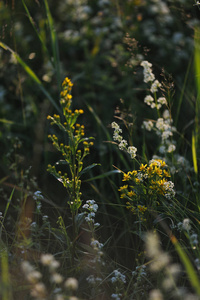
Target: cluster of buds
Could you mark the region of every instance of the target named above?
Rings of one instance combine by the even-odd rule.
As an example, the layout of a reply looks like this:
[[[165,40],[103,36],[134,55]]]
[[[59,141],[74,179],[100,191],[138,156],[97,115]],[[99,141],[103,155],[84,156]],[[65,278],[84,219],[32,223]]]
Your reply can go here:
[[[69,143],[65,144],[59,141],[58,137],[54,134],[48,136],[51,141],[53,145],[62,155],[63,159],[55,164],[58,165],[65,164],[69,166],[68,174],[57,170],[55,166],[48,165],[48,171],[54,175],[63,185],[68,191],[70,197],[68,203],[70,206],[71,211],[76,211],[81,205],[81,194],[80,190],[81,186],[81,182],[80,177],[83,170],[83,161],[86,155],[88,155],[90,147],[94,144],[89,140],[93,138],[85,138],[84,125],[77,124],[77,118],[85,112],[82,109],[76,110],[73,113],[71,109],[72,99],[71,91],[73,85],[69,78],[65,78],[62,84],[63,89],[59,96],[61,96],[60,103],[63,111],[64,119],[65,119],[63,123],[59,115],[55,114],[52,116],[48,116],[47,119],[51,121],[51,125],[56,125],[63,131],[67,134]]]

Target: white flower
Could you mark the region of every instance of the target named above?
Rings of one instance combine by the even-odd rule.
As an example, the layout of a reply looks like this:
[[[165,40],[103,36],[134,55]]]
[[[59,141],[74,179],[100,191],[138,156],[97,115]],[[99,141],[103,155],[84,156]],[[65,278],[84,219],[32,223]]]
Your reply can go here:
[[[42,254],[40,260],[42,264],[46,266],[51,265],[54,260],[54,256],[51,254]]]
[[[187,231],[189,231],[191,229],[190,220],[191,219],[185,218],[181,224],[182,224],[182,228]]]
[[[120,283],[120,281],[124,283],[126,283],[126,276],[122,274],[122,273],[117,270],[115,270],[113,271],[114,275],[111,279],[112,283],[119,281]]]
[[[164,299],[162,294],[160,290],[156,289],[152,290],[151,290],[149,294],[149,300],[163,300]]]
[[[131,156],[132,159],[136,157],[137,148],[133,146],[129,146],[127,150],[127,151]]]
[[[163,132],[162,135],[162,141],[166,140],[171,136],[174,134],[169,130],[167,130]]]
[[[96,250],[98,250],[102,248],[103,246],[104,245],[97,240],[94,240],[94,238],[91,242],[91,246]]]
[[[165,110],[163,113],[163,118],[166,119],[170,119],[170,114],[169,110]]]
[[[62,277],[59,273],[53,273],[51,276],[51,282],[58,284],[62,283],[63,279],[63,275]]]
[[[112,128],[117,130],[121,130],[120,129],[119,125],[115,122],[112,122],[111,125]]]
[[[69,278],[65,281],[65,284],[64,284],[66,288],[71,290],[76,291],[78,288],[78,282],[76,278],[71,277]]]
[[[35,271],[33,271],[28,274],[27,275],[27,280],[31,283],[35,283],[39,281],[41,279],[42,275],[40,272],[33,270]]]
[[[161,85],[158,80],[155,80],[152,84],[150,90],[153,94],[154,93],[158,91],[158,89]]]
[[[167,103],[166,98],[162,97],[158,98],[157,102],[162,105],[167,105]]]
[[[152,68],[151,70],[152,64],[147,61],[143,61],[141,64],[141,65],[144,69],[143,73],[144,75],[144,81],[145,83],[149,82],[153,82],[155,79],[155,77],[153,73],[152,72]]]
[[[149,131],[151,131],[153,127],[153,122],[149,120],[150,121],[143,121],[143,126],[142,127]]]
[[[119,145],[118,145],[120,150],[122,150],[126,149],[127,144],[128,145],[127,141],[123,139],[123,141],[122,139]]]
[[[21,265],[21,267],[24,273],[27,274],[28,274],[34,271],[34,267],[27,261],[23,261]]]
[[[31,296],[36,298],[39,299],[45,299],[46,295],[46,288],[44,284],[42,283],[37,283],[37,285],[36,283],[31,291]]]
[[[166,152],[166,147],[163,145],[159,147],[159,152],[163,154]]]
[[[150,106],[153,104],[156,104],[154,103],[154,99],[151,95],[147,95],[144,100],[144,104],[145,103]]]
[[[174,151],[175,151],[176,147],[175,145],[171,144],[168,146],[168,148],[167,152],[170,153]]]
[[[156,123],[156,127],[157,129],[162,131],[165,130],[166,127],[164,122],[163,118],[158,118],[157,122]]]

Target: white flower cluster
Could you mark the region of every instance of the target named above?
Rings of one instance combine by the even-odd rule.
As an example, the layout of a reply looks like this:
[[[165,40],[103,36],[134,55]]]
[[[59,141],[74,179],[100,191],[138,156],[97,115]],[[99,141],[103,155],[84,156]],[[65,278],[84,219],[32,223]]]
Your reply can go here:
[[[95,264],[97,263],[101,263],[103,266],[104,264],[103,260],[102,262],[103,251],[101,249],[103,248],[103,244],[98,241],[99,240],[92,239],[91,241],[91,245],[95,253],[95,255],[93,259],[90,261]]]
[[[91,275],[87,277],[86,280],[87,282],[93,285],[98,284],[102,282],[102,278],[94,276],[95,275]]]
[[[95,216],[95,212],[96,213],[98,209],[98,205],[96,204],[94,200],[88,200],[87,199],[86,204],[83,205],[82,208],[87,210],[87,216],[85,217],[85,221],[90,224],[94,224],[95,227],[97,227],[101,224],[97,223],[93,223],[96,221],[94,220]]]
[[[70,294],[78,289],[78,282],[76,278],[69,278],[64,281],[64,280],[63,276],[58,273],[57,269],[60,265],[60,263],[56,260],[52,254],[42,254],[40,260],[41,264],[44,266],[48,267],[48,270],[50,274],[50,283],[58,285],[63,284],[63,286]],[[48,293],[47,288],[43,282],[41,282],[42,276],[42,274],[38,271],[27,261],[23,261],[21,265],[22,270],[27,280],[30,284],[30,294],[34,299],[38,300],[47,299],[47,294],[50,294]],[[64,293],[59,293],[63,291],[62,290],[61,286],[57,289],[59,291],[54,295],[54,299],[57,300],[64,300],[65,298]],[[78,300],[78,298],[74,297],[68,299],[76,299]],[[54,290],[54,294],[55,292],[56,290]]]
[[[151,107],[151,108],[155,108],[155,106],[158,110],[159,109],[163,106],[161,105],[167,105],[167,101],[165,97],[159,97],[156,101],[156,103],[154,99],[151,95],[147,95],[144,99],[144,103],[145,103]]]
[[[153,94],[157,92],[159,87],[161,87],[161,85],[159,81],[157,80],[155,80],[152,84],[150,90]]]
[[[148,257],[152,259],[152,262],[150,266],[150,269],[155,272],[161,271],[164,268],[168,266],[170,262],[170,258],[168,254],[162,251],[160,244],[160,241],[157,234],[149,232],[149,233],[146,234],[146,252]]]
[[[152,64],[147,61],[143,61],[142,60],[141,65],[144,69],[143,71],[144,75],[144,81],[145,83],[149,82],[153,82],[155,78],[154,74],[152,72],[152,68],[151,70]]]
[[[111,127],[114,129],[113,140],[120,142],[121,142],[123,138],[120,134],[121,132],[122,134],[122,129],[120,127],[116,122],[112,122]]]
[[[143,121],[142,129],[143,128],[147,130],[147,131],[151,131],[154,126],[153,122],[149,120],[150,121]]]
[[[111,295],[111,299],[112,298],[116,300],[120,300],[122,295],[121,293],[114,293]]]
[[[142,129],[143,128],[149,131],[150,131],[154,128],[156,132],[162,139],[159,151],[163,154],[167,152],[170,153],[174,152],[176,148],[175,143],[176,142],[169,140],[173,137],[173,132],[176,131],[176,128],[172,126],[172,119],[170,115],[170,113],[168,109],[166,109],[163,114],[163,118],[158,118],[158,119],[155,124],[155,128],[152,121],[143,121]],[[142,61],[141,65],[144,69],[144,82],[148,82],[150,81],[152,82],[150,90],[152,94],[155,94],[161,86],[161,85],[158,80],[153,80],[156,78],[155,77],[152,73],[152,64],[147,61]],[[158,100],[155,96],[155,100],[151,95],[147,95],[144,100],[144,104],[145,103],[152,108],[156,108],[158,111],[163,105],[167,107],[167,101],[165,97],[159,97]]]
[[[163,187],[167,193],[165,193],[165,197],[168,199],[170,199],[175,196],[175,192],[173,188],[174,188],[174,183],[172,181],[168,181],[164,183],[163,186]]]
[[[113,271],[114,275],[115,276],[111,277],[111,282],[114,283],[118,282],[125,283],[126,283],[126,276],[121,273],[120,271],[116,270]]]
[[[124,139],[123,138],[120,134],[121,132],[122,134],[122,129],[120,127],[116,122],[112,122],[111,125],[111,126],[114,130],[113,139],[114,140],[118,142],[119,142],[118,146],[120,150],[125,150],[130,155],[133,160],[136,156],[137,148],[133,146],[128,146],[128,142]]]

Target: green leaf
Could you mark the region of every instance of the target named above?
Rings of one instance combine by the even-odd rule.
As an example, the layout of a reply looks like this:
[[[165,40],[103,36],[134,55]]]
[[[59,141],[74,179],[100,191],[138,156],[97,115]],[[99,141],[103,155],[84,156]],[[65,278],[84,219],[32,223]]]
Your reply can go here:
[[[84,182],[88,182],[93,180],[100,179],[110,176],[117,173],[121,173],[121,171],[117,170],[114,170],[107,172],[97,176],[91,178],[83,181]]]
[[[86,173],[96,166],[100,165],[102,165],[98,163],[94,163],[86,167],[80,172],[80,176],[85,173]]]

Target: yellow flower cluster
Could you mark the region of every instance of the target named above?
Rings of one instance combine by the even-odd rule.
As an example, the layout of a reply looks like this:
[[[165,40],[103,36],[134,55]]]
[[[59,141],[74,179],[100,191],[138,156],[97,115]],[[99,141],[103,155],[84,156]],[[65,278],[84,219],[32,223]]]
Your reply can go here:
[[[167,181],[170,176],[168,169],[167,171],[167,166],[165,162],[159,159],[154,160],[150,160],[149,164],[141,164],[138,170],[129,171],[128,173],[123,173],[123,177],[122,181],[127,183],[119,188],[120,198],[128,200],[126,201],[127,207],[135,214],[144,214],[147,210],[160,204],[160,197],[163,196],[168,199],[172,198],[175,194],[173,189],[174,185],[171,181]]]
[[[63,90],[60,94],[61,97],[60,102],[65,120],[63,123],[59,115],[55,114],[52,116],[48,116],[47,119],[51,121],[51,125],[55,124],[63,131],[67,134],[67,145],[59,142],[57,136],[54,134],[48,136],[52,142],[54,147],[61,153],[64,160],[60,160],[57,164],[59,168],[59,164],[67,164],[69,167],[68,174],[57,170],[55,166],[48,165],[48,171],[54,175],[63,185],[67,189],[70,196],[70,200],[68,202],[72,212],[76,211],[80,207],[81,203],[81,191],[80,193],[81,182],[80,177],[83,170],[83,161],[85,157],[89,154],[89,150],[93,143],[88,140],[93,139],[84,137],[85,133],[84,130],[84,126],[76,122],[79,115],[83,114],[85,112],[81,109],[76,109],[73,113],[71,109],[72,98],[71,91],[73,85],[69,78],[66,77],[62,84]],[[79,148],[81,143],[81,150]]]

